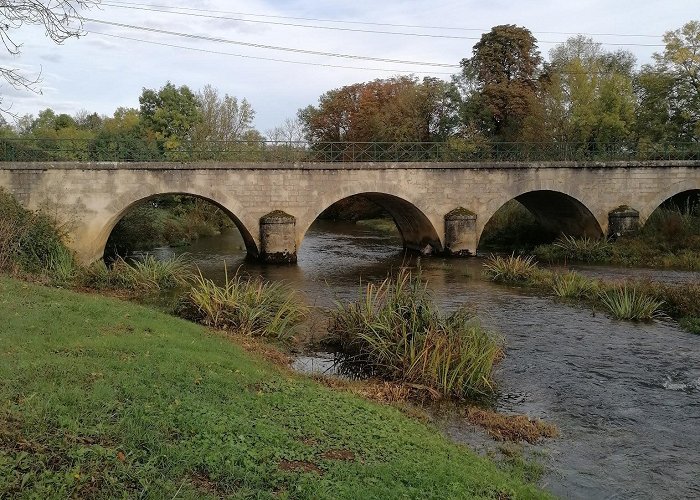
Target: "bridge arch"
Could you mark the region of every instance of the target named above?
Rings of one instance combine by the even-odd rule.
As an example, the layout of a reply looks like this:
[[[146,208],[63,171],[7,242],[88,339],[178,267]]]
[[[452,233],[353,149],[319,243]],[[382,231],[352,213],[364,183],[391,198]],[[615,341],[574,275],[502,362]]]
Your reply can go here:
[[[165,191],[142,195],[133,196],[126,200],[112,204],[115,208],[109,212],[111,214],[103,224],[101,229],[98,234],[94,243],[95,251],[95,257],[91,260],[97,260],[104,255],[109,237],[120,220],[122,220],[128,213],[132,209],[139,205],[159,197],[174,195],[186,196],[199,199],[205,201],[218,208],[227,216],[228,216],[240,233],[246,248],[247,254],[252,257],[257,257],[259,253],[256,242],[251,232],[237,215],[223,203],[208,195],[187,191]]]
[[[675,198],[681,198],[693,194],[700,194],[700,181],[696,180],[686,180],[669,185],[663,189],[647,203],[641,206],[639,210],[640,214],[640,222],[644,223],[650,217],[653,212],[669,201]]]
[[[546,230],[554,234],[564,234],[579,237],[586,236],[600,239],[604,234],[601,223],[588,206],[576,197],[562,191],[550,189],[538,189],[521,192],[504,200],[499,200],[500,205],[494,207],[486,216],[478,236],[480,244],[485,231],[489,230],[489,225],[498,211],[510,201],[515,200],[522,204]]]
[[[308,217],[298,225],[298,242],[300,247],[308,230],[321,214],[336,203],[358,197],[363,197],[380,207],[391,216],[402,238],[405,249],[425,253],[442,253],[442,242],[434,225],[422,209],[412,202],[403,197],[381,192],[370,191],[350,194],[318,205],[310,212]]]

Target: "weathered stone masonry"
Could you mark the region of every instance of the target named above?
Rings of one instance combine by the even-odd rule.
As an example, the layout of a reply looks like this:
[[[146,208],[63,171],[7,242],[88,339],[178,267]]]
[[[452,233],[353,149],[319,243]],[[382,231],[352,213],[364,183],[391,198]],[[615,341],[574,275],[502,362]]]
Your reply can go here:
[[[343,198],[361,194],[384,207],[394,218],[407,248],[423,252],[469,255],[475,253],[484,226],[502,205],[513,198],[518,199],[543,222],[554,229],[572,234],[602,235],[608,233],[610,221],[614,231],[625,231],[644,221],[662,202],[678,193],[700,188],[700,164],[696,162],[658,162],[575,163],[571,162],[494,164],[442,163],[243,164],[111,163],[0,163],[0,186],[12,193],[29,208],[45,208],[70,225],[70,244],[85,263],[102,257],[108,236],[117,222],[136,203],[160,194],[179,193],[195,195],[214,202],[230,215],[243,235],[249,255],[269,261],[294,262],[305,232],[322,211]]]

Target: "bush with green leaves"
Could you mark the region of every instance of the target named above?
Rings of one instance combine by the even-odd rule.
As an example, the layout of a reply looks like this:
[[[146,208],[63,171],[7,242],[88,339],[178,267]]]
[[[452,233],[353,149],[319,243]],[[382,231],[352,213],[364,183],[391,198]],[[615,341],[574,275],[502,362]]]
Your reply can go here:
[[[66,258],[70,253],[66,248],[62,240],[63,234],[58,224],[54,219],[44,212],[27,210],[11,195],[0,187],[0,270],[9,271],[18,271],[28,273],[42,273],[51,268],[56,267],[58,258],[62,260],[61,266],[65,264]]]

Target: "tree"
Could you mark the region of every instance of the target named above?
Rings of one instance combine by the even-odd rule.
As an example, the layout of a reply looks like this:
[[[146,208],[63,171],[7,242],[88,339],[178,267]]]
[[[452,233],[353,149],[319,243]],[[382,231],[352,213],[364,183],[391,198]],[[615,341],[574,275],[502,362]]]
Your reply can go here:
[[[193,136],[196,141],[239,141],[245,139],[253,129],[253,123],[255,112],[249,102],[244,98],[239,102],[237,98],[225,94],[222,98],[218,91],[210,85],[206,85],[196,96],[197,104],[202,118],[194,127]]]
[[[542,59],[537,48],[537,41],[528,29],[511,25],[494,26],[489,33],[484,34],[474,47],[472,57],[461,61],[462,71],[462,79],[467,82],[463,85],[473,89],[465,102],[467,113],[462,116],[468,119],[477,118],[485,132],[501,140],[517,140],[523,122],[537,104],[537,96]],[[482,114],[479,109],[484,109],[488,114]]]
[[[168,81],[159,91],[144,88],[139,98],[141,122],[145,128],[147,137],[162,142],[163,148],[167,151],[177,150],[184,142],[192,139],[196,126],[202,121],[202,117],[195,94],[186,86],[177,87]]]
[[[420,81],[413,77],[405,76],[354,84],[326,92],[321,96],[317,107],[310,106],[299,111],[298,117],[303,125],[307,139],[313,142],[335,142],[340,141],[363,142],[415,142],[437,140],[448,134],[451,123],[450,118],[455,116],[449,97],[451,84],[440,80],[429,78]]]
[[[650,139],[657,139],[661,136],[667,140],[700,141],[700,21],[690,21],[679,29],[667,32],[664,36],[665,47],[663,53],[654,53],[654,65],[644,65],[637,82],[637,86],[640,97],[640,115],[645,117],[646,121],[641,123],[640,136]]]
[[[19,55],[22,44],[17,41],[14,32],[25,25],[36,25],[44,27],[46,36],[59,45],[71,37],[79,37],[82,33],[82,20],[78,11],[98,4],[100,0],[11,0],[0,2],[0,37],[7,51],[13,55]],[[23,88],[38,92],[37,85],[40,81],[38,77],[31,78],[24,75],[16,68],[0,66],[0,77],[17,89]],[[7,112],[8,108],[2,110]]]
[[[267,140],[277,142],[284,142],[289,143],[300,142],[304,140],[304,125],[300,119],[297,117],[295,118],[286,118],[282,124],[266,131],[265,134]]]
[[[541,96],[543,112],[538,122],[545,140],[579,143],[585,148],[594,143],[606,144],[630,138],[635,121],[635,97],[632,84],[635,59],[628,51],[607,52],[591,39],[583,36],[571,38],[551,50],[549,63],[546,68],[547,78],[543,83]]]

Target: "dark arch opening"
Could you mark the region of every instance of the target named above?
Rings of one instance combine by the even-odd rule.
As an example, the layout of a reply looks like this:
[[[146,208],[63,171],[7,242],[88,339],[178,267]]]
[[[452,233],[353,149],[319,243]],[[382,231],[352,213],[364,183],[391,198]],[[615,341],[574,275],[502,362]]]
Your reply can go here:
[[[561,235],[580,237],[601,238],[603,233],[597,220],[584,204],[567,194],[550,190],[538,190],[524,193],[505,203],[486,223],[479,242],[479,250],[506,250],[529,249],[539,244],[551,242]]]
[[[678,193],[664,201],[657,209],[674,211],[683,214],[698,214],[700,211],[700,189],[693,189]]]
[[[321,213],[312,226],[319,221],[328,220],[355,222],[369,220],[379,220],[392,221],[401,237],[405,250],[429,254],[442,252],[442,247],[439,236],[429,219],[413,204],[399,197],[383,193],[369,192],[350,196],[335,202]]]
[[[691,250],[700,252],[700,189],[692,189],[675,194],[663,202],[653,211],[645,222],[640,235],[648,244],[655,245],[662,251]]]
[[[135,252],[152,250],[161,247],[175,248],[192,244],[202,238],[224,234],[228,237],[224,243],[232,253],[243,252],[248,256],[257,257],[258,251],[252,236],[237,217],[220,204],[208,198],[186,193],[162,193],[141,199],[133,203],[123,210],[108,236],[103,255],[105,261],[110,261],[118,256],[127,257]]]

